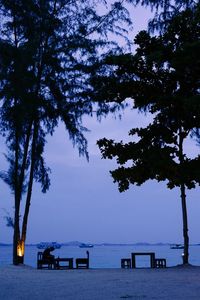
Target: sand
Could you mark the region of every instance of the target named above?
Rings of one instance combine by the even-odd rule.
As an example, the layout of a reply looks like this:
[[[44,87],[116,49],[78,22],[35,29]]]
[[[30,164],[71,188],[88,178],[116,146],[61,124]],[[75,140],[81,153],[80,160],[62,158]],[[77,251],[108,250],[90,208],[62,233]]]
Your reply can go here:
[[[191,266],[183,267],[177,267],[162,269],[100,269],[78,270],[38,270],[28,266],[11,266],[0,267],[0,299],[10,300],[21,299],[32,300],[37,299],[41,300],[50,299],[85,300],[140,299],[167,299],[171,300],[176,299],[187,300],[200,299],[200,267]]]

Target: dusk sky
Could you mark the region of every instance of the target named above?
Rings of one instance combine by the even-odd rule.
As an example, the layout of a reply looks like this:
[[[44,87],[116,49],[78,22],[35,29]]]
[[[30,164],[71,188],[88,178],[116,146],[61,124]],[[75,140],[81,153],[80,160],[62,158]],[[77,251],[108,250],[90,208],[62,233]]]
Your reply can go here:
[[[127,191],[123,193],[119,193],[117,184],[114,184],[109,172],[116,167],[115,161],[103,160],[96,144],[97,140],[104,137],[114,139],[118,141],[127,139],[129,130],[134,127],[143,126],[149,122],[149,117],[127,108],[120,120],[110,116],[98,123],[95,118],[83,118],[84,124],[91,131],[87,134],[90,159],[89,164],[84,157],[79,157],[77,149],[74,150],[62,123],[57,129],[53,137],[48,138],[48,142],[45,151],[46,164],[52,169],[50,190],[45,194],[40,193],[40,185],[34,185],[34,189],[30,212],[27,241],[29,243],[35,243],[43,241],[55,241],[59,242],[78,241],[97,243],[107,242],[116,243],[159,242],[182,243],[182,218],[180,194],[179,189],[168,190],[165,183],[148,182],[139,187],[133,186]],[[187,201],[190,243],[200,243],[199,226],[200,203],[199,188],[187,192]],[[13,212],[13,196],[7,186],[1,180],[0,185],[0,242],[12,243],[12,229],[7,227],[4,217],[7,210],[12,216]],[[150,11],[143,8],[132,9],[132,14],[134,25],[133,35],[141,29],[146,28]],[[185,152],[195,155],[200,151],[193,141],[188,141]],[[1,161],[0,170],[5,169],[6,164],[3,154],[4,150],[2,145],[1,150]]]

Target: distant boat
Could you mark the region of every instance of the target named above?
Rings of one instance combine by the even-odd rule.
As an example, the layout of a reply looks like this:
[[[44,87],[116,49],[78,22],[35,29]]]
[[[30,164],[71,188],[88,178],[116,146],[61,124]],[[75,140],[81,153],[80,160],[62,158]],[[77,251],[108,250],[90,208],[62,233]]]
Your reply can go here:
[[[175,245],[171,245],[170,248],[171,249],[184,249],[184,246],[180,244],[173,244]]]
[[[89,244],[83,243],[78,246],[81,248],[91,248],[95,246],[93,244]]]
[[[49,247],[54,247],[56,249],[60,249],[61,248],[61,244],[60,244],[56,242],[39,242],[41,243],[37,244],[37,248],[40,249],[45,249]]]

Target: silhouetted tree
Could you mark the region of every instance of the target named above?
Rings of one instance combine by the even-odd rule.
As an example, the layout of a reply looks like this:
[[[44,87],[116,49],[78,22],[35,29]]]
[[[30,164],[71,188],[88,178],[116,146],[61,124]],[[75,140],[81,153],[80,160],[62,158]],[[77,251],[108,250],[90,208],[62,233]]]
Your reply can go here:
[[[176,15],[169,23],[164,33],[157,36],[151,36],[145,31],[140,32],[136,37],[135,41],[138,46],[135,56],[130,54],[117,56],[111,56],[104,60],[104,67],[110,71],[104,74],[103,70],[99,70],[99,75],[93,81],[98,98],[121,102],[127,98],[133,99],[135,109],[152,113],[153,121],[145,128],[134,128],[129,133],[134,141],[126,143],[104,139],[97,141],[103,157],[111,159],[116,157],[119,168],[111,172],[114,182],[118,183],[120,192],[127,190],[130,184],[141,185],[148,180],[166,181],[169,189],[180,187],[183,221],[184,252],[183,261],[184,265],[188,263],[189,253],[188,249],[189,245],[186,199],[186,189],[191,189],[200,184],[200,156],[193,158],[185,152],[184,143],[189,137],[199,136],[200,120],[200,15],[200,4],[192,8],[189,8]],[[97,83],[101,81],[101,86]]]
[[[85,114],[92,115],[92,102],[89,81],[94,72],[94,67],[98,62],[99,57],[109,51],[119,51],[117,44],[113,42],[108,42],[107,35],[111,33],[125,37],[126,30],[122,27],[130,24],[129,16],[126,9],[122,6],[122,2],[113,1],[109,6],[106,1],[84,0],[0,0],[0,12],[1,16],[0,29],[0,96],[1,102],[0,113],[1,117],[0,122],[1,133],[5,136],[8,151],[6,155],[9,165],[8,172],[1,172],[1,177],[10,187],[14,194],[14,210],[13,263],[17,264],[24,261],[24,249],[33,184],[34,180],[41,184],[43,193],[47,191],[50,185],[49,170],[45,163],[43,155],[47,133],[52,135],[60,120],[64,123],[74,146],[78,146],[79,154],[88,157],[87,142],[83,134],[86,129],[82,126],[81,117]],[[107,113],[111,108],[107,103],[99,103],[97,110],[98,116]],[[98,14],[98,4],[108,6],[104,14]],[[22,203],[22,198],[25,198],[25,205],[23,210]]]
[[[146,6],[144,7],[149,6],[155,13],[152,19],[149,20],[149,27],[150,31],[154,32],[155,30],[162,31],[166,29],[172,17],[176,15],[178,13],[186,9],[195,7],[195,6],[198,2],[198,0],[130,0],[127,2],[129,2],[137,6],[137,5]]]

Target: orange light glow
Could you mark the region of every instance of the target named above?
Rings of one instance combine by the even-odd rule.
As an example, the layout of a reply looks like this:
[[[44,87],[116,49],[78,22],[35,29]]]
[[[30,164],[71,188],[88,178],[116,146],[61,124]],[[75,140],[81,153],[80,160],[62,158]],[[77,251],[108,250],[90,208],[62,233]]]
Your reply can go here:
[[[24,255],[24,243],[25,242],[21,241],[18,243],[17,250],[17,254],[19,257],[23,257]]]

